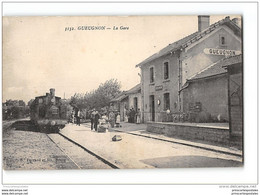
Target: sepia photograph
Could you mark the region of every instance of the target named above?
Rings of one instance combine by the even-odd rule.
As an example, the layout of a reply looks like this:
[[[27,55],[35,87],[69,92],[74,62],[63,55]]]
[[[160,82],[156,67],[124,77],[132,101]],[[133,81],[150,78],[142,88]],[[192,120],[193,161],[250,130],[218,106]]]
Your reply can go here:
[[[2,166],[5,171],[18,170],[64,170],[87,169],[116,169],[203,168],[244,167],[244,162],[243,93],[243,15],[224,15],[106,16],[4,16],[2,22],[3,39],[2,90]]]

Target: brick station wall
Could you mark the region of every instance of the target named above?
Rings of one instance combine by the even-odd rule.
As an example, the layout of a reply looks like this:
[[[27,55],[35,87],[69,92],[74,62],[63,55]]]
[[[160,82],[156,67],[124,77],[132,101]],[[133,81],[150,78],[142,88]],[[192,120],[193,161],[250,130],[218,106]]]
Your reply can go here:
[[[148,122],[147,125],[147,131],[150,132],[154,133],[163,134],[170,137],[177,137],[186,139],[191,140],[201,140],[211,142],[216,142],[224,144],[229,144],[229,130],[227,129],[216,128],[206,127],[201,127],[185,125],[176,124],[172,123],[170,124],[164,123],[160,123]]]

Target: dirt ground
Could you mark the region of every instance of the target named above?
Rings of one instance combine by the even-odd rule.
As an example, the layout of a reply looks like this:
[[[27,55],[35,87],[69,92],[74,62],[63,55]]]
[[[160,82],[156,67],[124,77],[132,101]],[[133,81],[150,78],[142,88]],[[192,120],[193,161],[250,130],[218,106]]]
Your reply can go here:
[[[5,170],[29,170],[60,169],[76,169],[78,168],[58,147],[50,140],[46,134],[32,131],[27,131],[19,129],[12,127],[12,124],[16,121],[3,121],[3,168]]]
[[[122,132],[116,132],[111,129],[106,132],[102,133],[91,131],[90,124],[82,124],[80,127],[73,124],[68,124],[65,128],[61,129],[60,133],[69,138],[98,155],[101,156],[121,169],[133,169],[156,168],[183,168],[206,167],[239,167],[243,165],[241,157],[234,156],[208,150],[163,141],[155,139],[150,139],[146,137],[132,135]],[[140,130],[141,126],[137,125],[136,131],[131,123],[126,131],[136,132]],[[120,141],[112,141],[112,138],[116,135],[121,136],[122,140]],[[123,124],[121,130],[124,131],[124,128]]]

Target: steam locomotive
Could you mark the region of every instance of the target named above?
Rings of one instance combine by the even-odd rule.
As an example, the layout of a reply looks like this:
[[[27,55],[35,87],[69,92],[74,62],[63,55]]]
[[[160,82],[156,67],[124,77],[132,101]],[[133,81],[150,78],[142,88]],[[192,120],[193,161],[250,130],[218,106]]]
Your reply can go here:
[[[44,96],[40,96],[36,97],[30,106],[30,116],[31,120],[36,126],[40,132],[53,133],[57,132],[62,128],[64,127],[67,122],[69,112],[68,111],[68,105],[65,104],[60,97],[56,97],[55,94],[55,89],[51,87],[50,92],[51,93],[46,93],[46,95]]]

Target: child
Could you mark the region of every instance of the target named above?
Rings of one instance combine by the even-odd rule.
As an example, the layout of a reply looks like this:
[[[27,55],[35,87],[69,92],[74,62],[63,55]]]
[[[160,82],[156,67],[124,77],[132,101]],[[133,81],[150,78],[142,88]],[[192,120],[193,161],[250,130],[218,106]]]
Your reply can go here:
[[[120,127],[120,113],[118,113],[116,119],[116,127]]]

